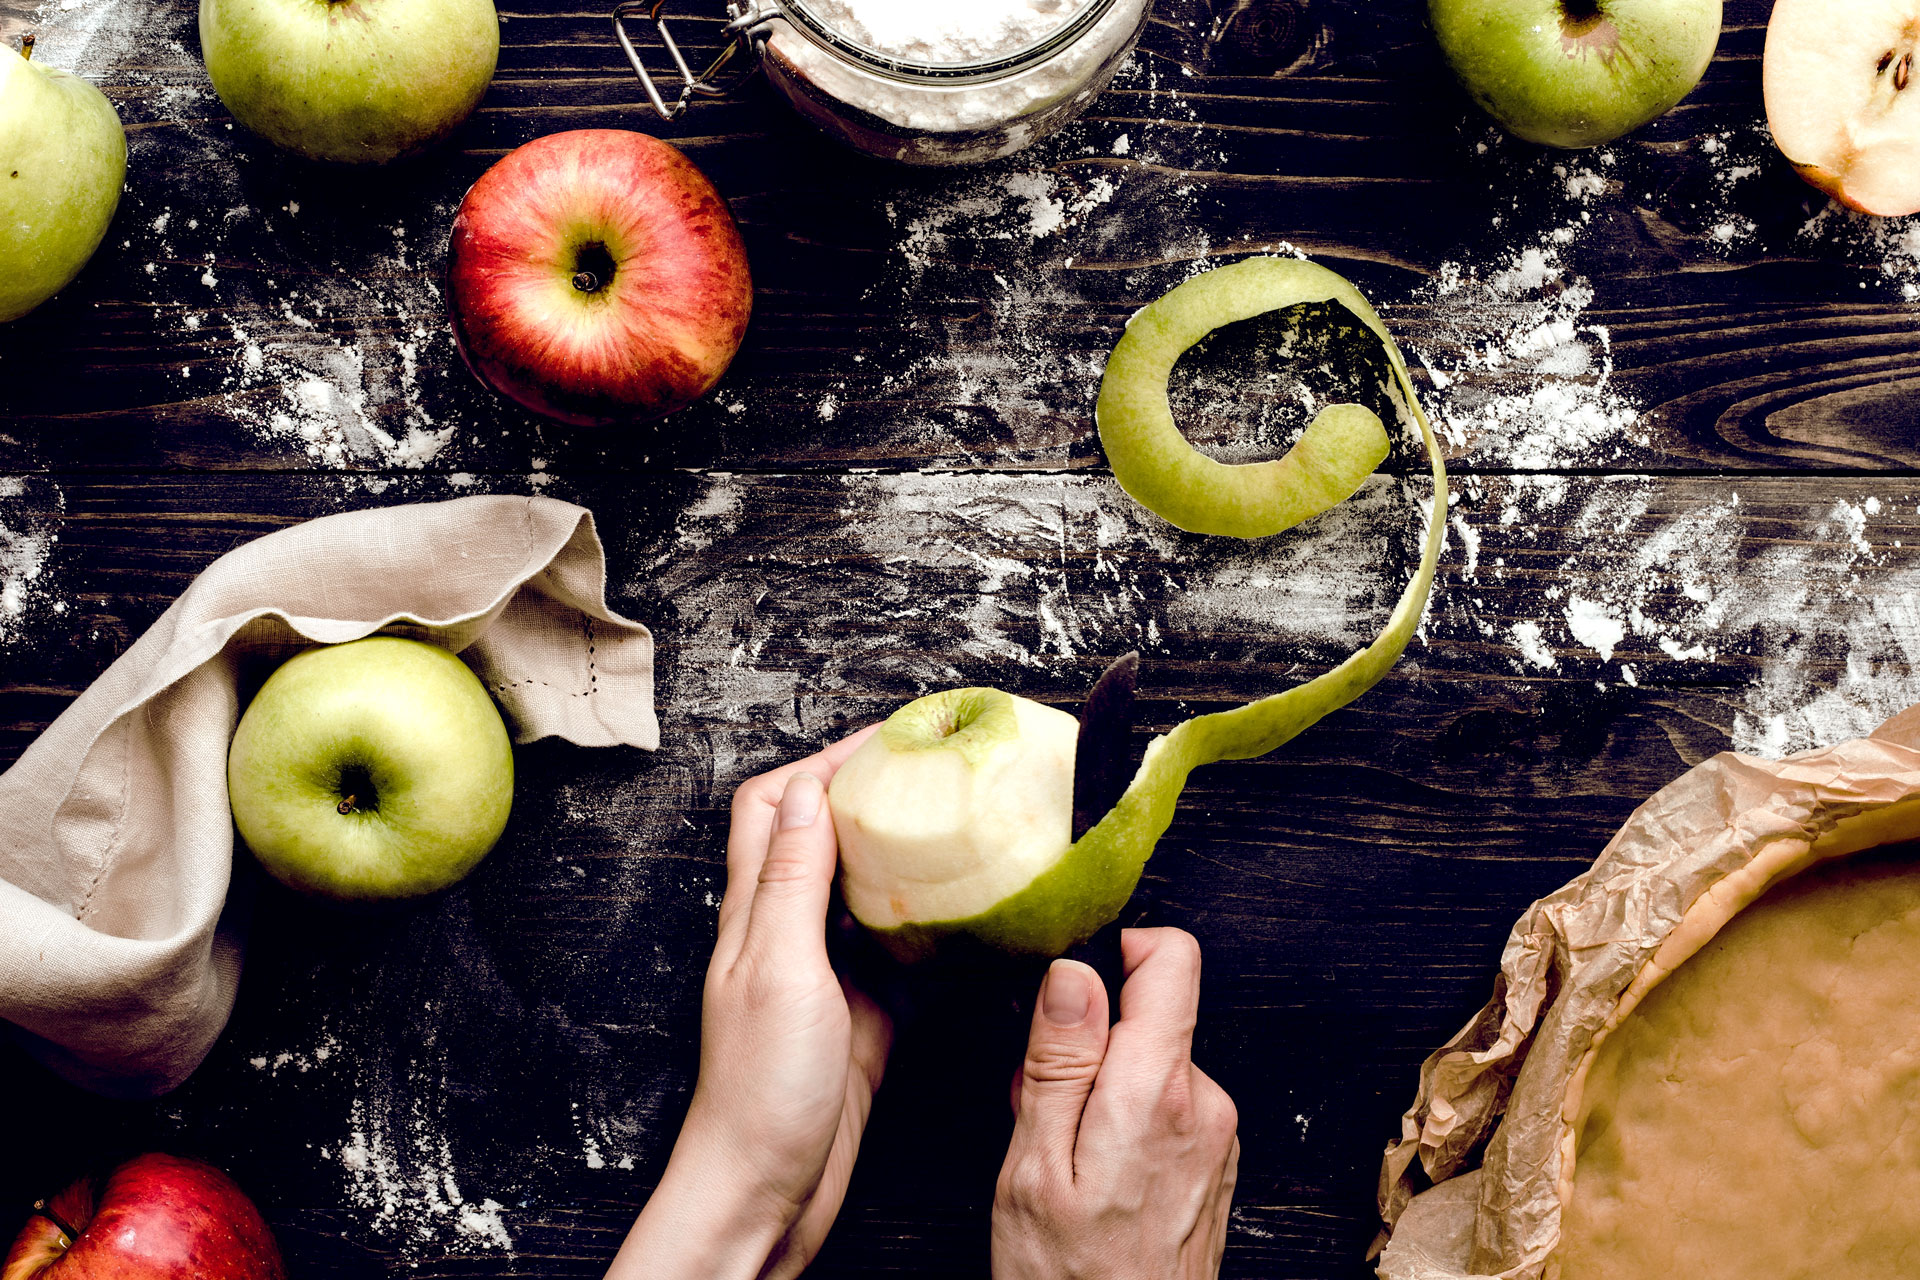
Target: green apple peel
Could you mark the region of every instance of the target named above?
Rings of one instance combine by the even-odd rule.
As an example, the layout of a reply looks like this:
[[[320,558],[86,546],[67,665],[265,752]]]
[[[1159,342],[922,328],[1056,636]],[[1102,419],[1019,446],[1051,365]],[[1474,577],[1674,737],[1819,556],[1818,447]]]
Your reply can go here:
[[[1311,262],[1265,257],[1244,260],[1190,279],[1133,316],[1108,362],[1096,411],[1097,426],[1116,479],[1131,497],[1181,529],[1248,538],[1277,534],[1348,499],[1389,454],[1389,438],[1377,413],[1356,403],[1324,407],[1284,457],[1252,464],[1223,464],[1195,451],[1173,421],[1166,387],[1181,354],[1222,326],[1298,306],[1356,322],[1378,340],[1390,370],[1389,394],[1418,428],[1434,484],[1420,560],[1380,635],[1337,667],[1305,683],[1235,709],[1193,717],[1151,742],[1123,795],[1079,840],[1070,842],[1073,736],[1039,713],[1070,717],[993,689],[955,690],[910,702],[842,768],[831,790],[848,905],[897,957],[925,957],[949,936],[964,935],[1015,953],[1060,954],[1118,916],[1172,816],[1191,771],[1210,762],[1263,756],[1367,691],[1395,664],[1420,623],[1444,538],[1448,485],[1439,446],[1418,404],[1404,358],[1369,303],[1342,277]],[[936,798],[910,779],[910,770],[937,769],[944,790]],[[1064,852],[1035,866],[1035,836]],[[994,777],[1028,783],[1017,798],[995,788]],[[1019,843],[1019,869],[1002,860],[997,845]],[[951,891],[961,868],[976,887],[971,893]],[[1023,744],[1020,723],[1048,725]]]

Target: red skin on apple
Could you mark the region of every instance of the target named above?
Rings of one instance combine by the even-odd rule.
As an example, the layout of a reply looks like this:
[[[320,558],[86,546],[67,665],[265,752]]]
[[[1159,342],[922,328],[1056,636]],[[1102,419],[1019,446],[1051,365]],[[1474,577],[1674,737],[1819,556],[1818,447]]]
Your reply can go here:
[[[0,1268],[0,1280],[285,1280],[286,1271],[274,1237],[252,1202],[226,1174],[203,1162],[162,1154],[143,1154],[117,1167],[100,1188],[96,1200],[94,1183],[83,1179],[55,1196],[23,1228]]]
[[[658,417],[682,408],[709,390],[729,365],[745,332],[753,294],[744,246],[727,205],[704,175],[675,148],[648,135],[624,130],[578,130],[544,136],[511,152],[485,173],[467,193],[453,222],[448,264],[449,304],[456,345],[470,368],[485,385],[531,410],[566,424],[596,426]]]

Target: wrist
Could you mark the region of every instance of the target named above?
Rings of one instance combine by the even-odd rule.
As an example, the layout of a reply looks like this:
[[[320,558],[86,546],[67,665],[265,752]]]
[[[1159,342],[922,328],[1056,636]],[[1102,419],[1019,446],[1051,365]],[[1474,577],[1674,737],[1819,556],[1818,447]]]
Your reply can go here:
[[[793,1214],[774,1197],[759,1190],[745,1163],[721,1144],[703,1141],[691,1118],[677,1141],[667,1167],[609,1273],[609,1280],[644,1277],[648,1280],[756,1280],[790,1227]]]

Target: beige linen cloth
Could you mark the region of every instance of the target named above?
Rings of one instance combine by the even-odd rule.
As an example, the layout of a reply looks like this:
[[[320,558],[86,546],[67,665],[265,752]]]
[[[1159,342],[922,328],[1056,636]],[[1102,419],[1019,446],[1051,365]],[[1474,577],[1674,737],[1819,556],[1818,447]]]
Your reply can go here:
[[[178,1085],[202,1060],[229,1017],[240,971],[240,937],[223,915],[235,854],[224,767],[243,696],[274,664],[311,643],[339,643],[380,631],[428,640],[462,654],[501,704],[516,742],[556,735],[583,745],[657,746],[650,634],[606,608],[604,554],[587,510],[548,498],[485,496],[328,516],[274,533],[224,555],[205,571],[154,625],[58,718],[0,780],[0,1016],[24,1030],[26,1045],[53,1069],[90,1088],[123,1096],[153,1095]]]

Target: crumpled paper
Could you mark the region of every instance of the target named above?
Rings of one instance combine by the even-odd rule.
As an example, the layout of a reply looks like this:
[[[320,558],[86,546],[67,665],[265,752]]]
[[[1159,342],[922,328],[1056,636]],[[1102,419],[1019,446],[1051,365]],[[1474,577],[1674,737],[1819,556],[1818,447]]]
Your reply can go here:
[[[1571,1187],[1574,1132],[1565,1102],[1597,1039],[1737,913],[1773,884],[1815,862],[1920,836],[1920,706],[1889,720],[1871,736],[1773,762],[1731,753],[1719,754],[1682,775],[1639,807],[1586,873],[1530,907],[1509,935],[1489,1004],[1422,1066],[1417,1096],[1383,1162],[1378,1199],[1385,1227],[1378,1273],[1385,1280],[1538,1280],[1559,1240],[1562,1204]],[[1433,1186],[1417,1193],[1416,1159]]]
[[[176,1087],[198,1065],[227,1021],[238,983],[242,930],[227,908],[235,842],[226,784],[227,753],[245,683],[301,649],[386,631],[435,643],[463,655],[501,705],[516,742],[557,735],[583,745],[657,746],[651,635],[606,607],[604,553],[586,509],[544,497],[483,496],[334,515],[281,530],[235,549],[207,568],[149,630],[84,691],[0,778],[0,1012],[29,1050],[62,1075],[104,1093],[141,1097]]]

